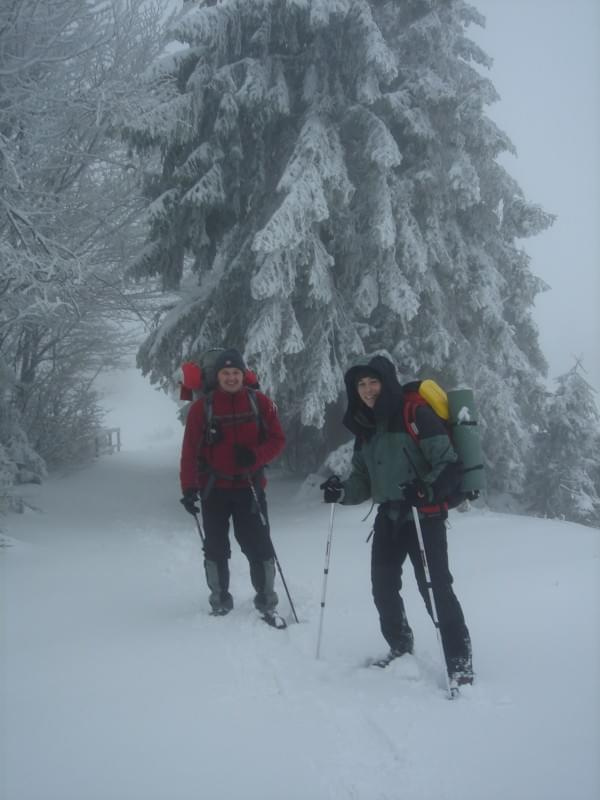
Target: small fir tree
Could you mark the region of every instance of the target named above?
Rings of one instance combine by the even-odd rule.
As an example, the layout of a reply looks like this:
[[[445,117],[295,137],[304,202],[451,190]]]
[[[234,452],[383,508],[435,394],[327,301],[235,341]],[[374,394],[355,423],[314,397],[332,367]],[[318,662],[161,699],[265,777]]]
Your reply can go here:
[[[556,392],[549,398],[546,428],[538,434],[529,471],[528,494],[532,510],[544,516],[567,519],[593,526],[600,527],[600,418],[595,398],[595,391],[583,377],[581,364],[577,362],[568,372],[558,378]]]

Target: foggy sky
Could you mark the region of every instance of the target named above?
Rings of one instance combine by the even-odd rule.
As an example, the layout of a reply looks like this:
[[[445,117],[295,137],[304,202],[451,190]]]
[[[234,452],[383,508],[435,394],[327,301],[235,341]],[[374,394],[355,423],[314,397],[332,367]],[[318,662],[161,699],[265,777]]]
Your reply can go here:
[[[553,288],[537,298],[535,316],[540,329],[540,343],[549,363],[549,381],[571,368],[575,357],[582,357],[589,384],[600,390],[600,0],[470,0],[488,18],[485,31],[473,25],[468,32],[495,61],[489,75],[502,99],[488,111],[517,147],[518,157],[507,156],[501,162],[518,182],[529,200],[558,216],[552,228],[533,238],[519,242],[532,257],[531,270]]]

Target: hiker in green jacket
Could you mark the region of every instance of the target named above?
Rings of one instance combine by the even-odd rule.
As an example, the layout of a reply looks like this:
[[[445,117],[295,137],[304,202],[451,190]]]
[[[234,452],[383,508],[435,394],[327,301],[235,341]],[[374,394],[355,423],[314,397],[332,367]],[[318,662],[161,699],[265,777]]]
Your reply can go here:
[[[400,595],[402,568],[407,556],[411,560],[419,589],[430,615],[432,611],[412,510],[417,506],[449,677],[459,685],[473,682],[470,638],[461,607],[452,587],[453,580],[448,564],[446,528],[447,508],[442,501],[454,491],[460,478],[458,459],[443,424],[431,408],[426,405],[417,408],[418,442],[408,433],[403,413],[404,397],[392,361],[382,356],[375,356],[366,364],[353,367],[344,375],[349,405],[342,422],[355,436],[355,446],[350,476],[344,481],[334,475],[322,484],[325,502],[352,505],[371,499],[378,505],[371,550],[371,577],[373,598],[379,614],[381,630],[390,648],[389,655],[375,663],[383,667],[393,659],[413,651],[413,633],[407,620],[403,601]]]

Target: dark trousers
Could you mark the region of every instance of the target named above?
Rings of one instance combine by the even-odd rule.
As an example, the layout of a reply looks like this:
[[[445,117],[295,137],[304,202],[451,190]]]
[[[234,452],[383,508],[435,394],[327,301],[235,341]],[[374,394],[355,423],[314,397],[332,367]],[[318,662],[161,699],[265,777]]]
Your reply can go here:
[[[274,557],[274,550],[270,536],[265,493],[259,489],[257,494],[264,523],[259,512],[251,488],[229,489],[213,488],[207,498],[201,502],[203,523],[205,532],[205,557],[216,562],[227,560],[231,557],[231,551],[229,535],[230,521],[232,521],[234,535],[242,551],[249,561],[264,561]]]
[[[404,605],[400,593],[402,585],[402,568],[408,554],[412,563],[418,587],[431,617],[432,610],[416,529],[413,521],[400,524],[390,519],[384,511],[379,510],[375,522],[371,558],[371,574],[373,598],[379,614],[382,634],[392,649],[412,650],[412,632],[406,618]],[[443,646],[449,673],[471,670],[471,643],[461,606],[452,588],[453,580],[448,563],[446,528],[443,520],[437,518],[421,520],[422,533]]]
[[[229,529],[232,521],[234,535],[249,563],[251,581],[257,593],[255,604],[262,609],[273,608],[277,602],[277,596],[273,588],[275,573],[274,550],[270,535],[265,493],[261,488],[256,491],[259,507],[250,487],[235,489],[213,488],[206,499],[201,500],[202,516],[205,536],[204,551],[207,580],[212,592],[211,605],[215,605],[229,596],[229,570],[228,561],[231,556]]]

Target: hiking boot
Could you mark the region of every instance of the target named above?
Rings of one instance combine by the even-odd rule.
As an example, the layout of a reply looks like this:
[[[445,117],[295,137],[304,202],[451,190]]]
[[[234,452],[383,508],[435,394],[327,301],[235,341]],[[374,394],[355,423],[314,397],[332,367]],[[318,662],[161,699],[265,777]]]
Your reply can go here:
[[[229,613],[231,609],[223,606],[217,606],[212,608],[210,612],[209,612],[211,616],[224,616]]]
[[[465,658],[452,659],[449,665],[448,672],[451,682],[454,682],[457,686],[472,685],[474,680],[474,674],[470,657],[470,655]]]
[[[471,644],[469,640],[465,640],[466,654],[458,657],[448,659],[448,674],[451,680],[458,686],[470,686],[473,682],[474,677],[473,670],[473,663],[471,660]]]
[[[218,616],[223,616],[229,613],[233,608],[233,596],[228,592],[221,592],[217,599],[211,595],[210,601],[211,609],[211,615]]]
[[[221,615],[228,613],[233,607],[233,599],[229,591],[229,569],[227,560],[218,562],[205,559],[204,564],[207,583],[210,590],[209,600],[212,614]]]
[[[261,614],[269,614],[275,611],[278,601],[278,595],[274,592],[268,594],[262,593],[257,593],[254,599],[254,606]]]
[[[372,666],[376,666],[381,668],[385,668],[393,661],[407,654],[412,654],[412,650],[391,648],[387,654],[381,658],[368,662]]]
[[[474,675],[472,671],[456,671],[450,674],[450,681],[458,686],[472,685],[474,681]]]
[[[256,609],[263,614],[274,611],[278,603],[278,596],[274,589],[275,573],[275,563],[273,558],[265,561],[256,561],[250,562],[250,570],[251,580],[256,592],[254,603]]]
[[[409,628],[408,632],[405,632],[400,638],[393,640],[393,644],[388,641],[391,650],[399,653],[402,655],[406,653],[413,654],[414,646],[414,638],[411,630]]]
[[[274,628],[282,630],[287,628],[287,623],[279,613],[275,611],[270,611],[263,614],[261,618],[269,625]]]

